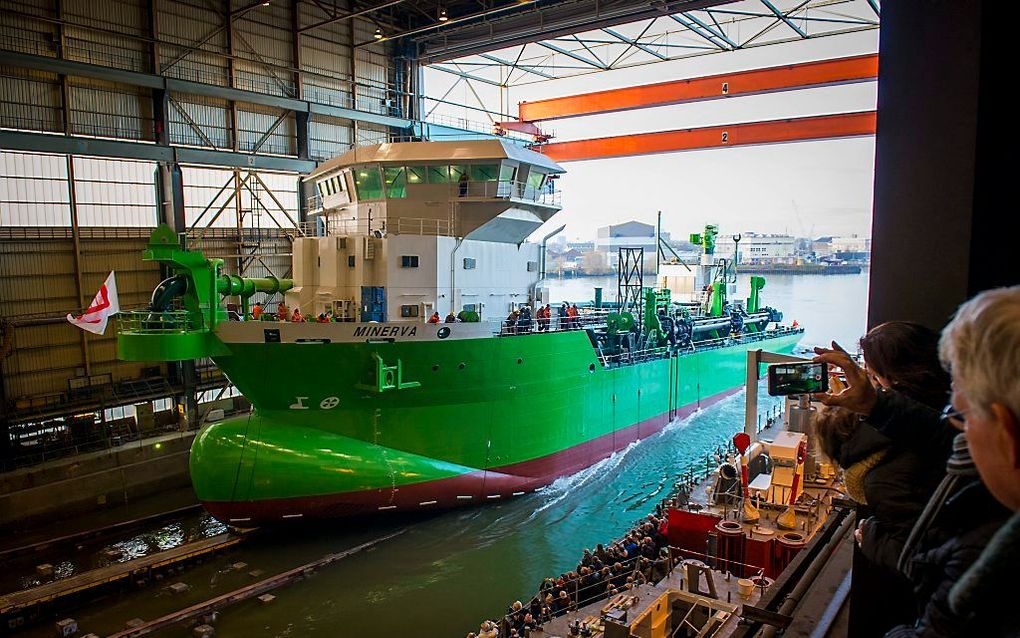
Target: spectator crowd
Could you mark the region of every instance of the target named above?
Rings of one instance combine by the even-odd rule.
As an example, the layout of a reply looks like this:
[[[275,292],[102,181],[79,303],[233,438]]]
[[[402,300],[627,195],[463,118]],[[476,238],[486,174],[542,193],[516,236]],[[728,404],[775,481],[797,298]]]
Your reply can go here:
[[[915,323],[896,321],[875,326],[860,341],[863,365],[833,341],[831,348],[816,348],[815,361],[829,364],[830,372],[840,378],[831,391],[814,397],[825,405],[812,424],[820,453],[842,468],[846,492],[857,504],[858,526],[854,535],[858,547],[851,592],[851,638],[1020,638],[1020,617],[1012,611],[1016,575],[1020,570],[1020,286],[985,291],[961,306],[941,334]],[[470,638],[527,636],[542,623],[590,603],[666,577],[671,568],[665,523],[659,510],[642,521],[620,541],[585,551],[575,570],[542,580],[538,594],[526,604],[515,601],[501,623],[487,621]]]

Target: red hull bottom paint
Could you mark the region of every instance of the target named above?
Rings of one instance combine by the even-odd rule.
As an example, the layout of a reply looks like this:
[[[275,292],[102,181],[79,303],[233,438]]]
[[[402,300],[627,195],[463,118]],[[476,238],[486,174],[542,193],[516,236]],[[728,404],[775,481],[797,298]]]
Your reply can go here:
[[[561,477],[571,475],[604,459],[634,442],[658,433],[669,423],[668,412],[545,457],[443,479],[403,485],[399,487],[303,497],[249,501],[204,501],[203,505],[216,518],[226,522],[247,524],[264,523],[287,519],[328,518],[362,515],[384,511],[424,511],[432,509],[445,509],[501,500],[521,495],[547,485]],[[739,391],[739,387],[712,396],[696,404],[685,406],[677,411],[677,418],[683,419],[694,413],[698,407],[708,407]]]

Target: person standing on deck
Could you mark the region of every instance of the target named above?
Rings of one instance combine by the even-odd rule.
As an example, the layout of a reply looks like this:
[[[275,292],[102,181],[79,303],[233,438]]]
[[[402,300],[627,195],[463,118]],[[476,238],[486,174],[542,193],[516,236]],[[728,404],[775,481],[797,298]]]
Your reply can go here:
[[[570,328],[574,329],[580,327],[579,312],[575,303],[568,310],[568,314],[570,318]]]
[[[251,311],[251,316],[253,320],[259,320],[263,312],[263,309],[260,303],[256,302]]]
[[[279,306],[278,304],[277,317],[278,321],[284,322],[288,321],[289,315],[289,310],[284,302],[280,302]]]

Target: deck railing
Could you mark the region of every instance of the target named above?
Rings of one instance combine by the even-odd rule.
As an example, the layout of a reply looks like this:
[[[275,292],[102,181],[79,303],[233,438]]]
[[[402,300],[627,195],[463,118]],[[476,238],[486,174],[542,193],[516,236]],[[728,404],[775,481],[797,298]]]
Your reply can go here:
[[[557,313],[549,319],[539,319],[532,315],[531,319],[512,322],[508,319],[503,320],[497,333],[500,336],[527,334],[538,332],[555,332],[576,330],[605,325],[607,316],[611,311],[607,309],[582,309],[577,317],[564,316]]]
[[[559,206],[561,201],[560,192],[547,187],[536,188],[524,182],[505,180],[495,180],[491,181],[465,181],[451,184],[451,197],[456,199],[465,198],[504,199],[525,201],[550,206]]]
[[[399,217],[392,220],[342,219],[326,217],[319,217],[315,219],[299,223],[295,231],[300,236],[306,237],[383,235],[388,233],[430,236],[452,236],[454,229],[450,219],[428,218]]]
[[[118,313],[117,317],[119,334],[183,334],[197,331],[202,329],[203,325],[202,316],[198,313],[185,310],[163,311],[134,310]]]

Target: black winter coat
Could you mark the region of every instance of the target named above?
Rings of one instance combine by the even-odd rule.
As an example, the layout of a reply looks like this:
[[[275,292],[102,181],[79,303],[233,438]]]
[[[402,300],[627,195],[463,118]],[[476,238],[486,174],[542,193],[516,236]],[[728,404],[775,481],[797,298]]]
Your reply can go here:
[[[896,444],[910,449],[922,455],[927,462],[926,466],[931,473],[940,477],[945,473],[945,465],[952,451],[953,441],[959,431],[942,418],[939,411],[894,390],[885,389],[878,391],[876,403],[866,421],[880,432],[888,437]]]
[[[864,490],[867,504],[858,509],[859,518],[869,517],[863,529],[861,551],[869,561],[894,571],[904,544],[913,526],[941,477],[932,474],[929,467],[930,463],[912,450],[895,444],[887,437],[866,423],[862,423],[842,448],[838,461],[841,467],[847,468],[882,450],[886,451],[881,461],[864,476]]]
[[[921,541],[919,553],[912,560],[911,575],[920,609],[919,617],[914,626],[899,626],[889,632],[885,638],[946,638],[993,635],[975,632],[974,621],[960,616],[950,608],[949,597],[951,589],[975,562],[995,533],[1010,516],[1010,512],[994,499],[978,478],[974,478],[946,501]],[[1003,583],[1003,592],[1013,586]]]

